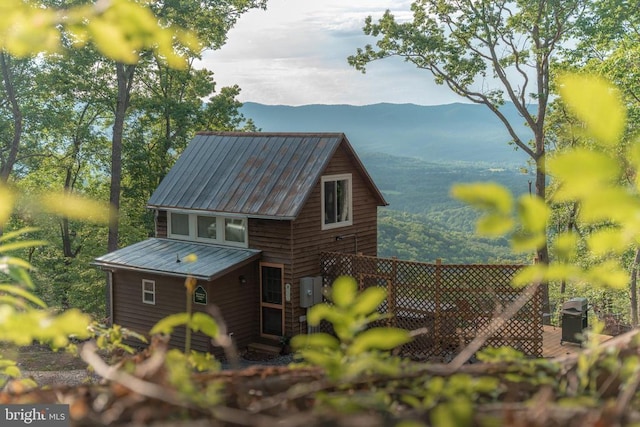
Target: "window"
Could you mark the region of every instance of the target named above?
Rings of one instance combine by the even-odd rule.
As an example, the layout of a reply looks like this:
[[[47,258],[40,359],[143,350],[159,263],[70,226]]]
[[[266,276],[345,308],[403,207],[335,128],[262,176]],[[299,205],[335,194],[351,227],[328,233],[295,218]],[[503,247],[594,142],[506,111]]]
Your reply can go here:
[[[322,213],[322,229],[328,229],[352,225],[352,199],[351,194],[352,190],[351,181],[351,174],[343,174],[345,175],[323,176],[321,181]]]
[[[178,212],[168,211],[168,236],[172,238],[206,242],[224,244],[243,247],[247,247],[247,222],[246,218],[232,218],[221,216],[192,214],[183,212]]]
[[[225,240],[232,242],[245,243],[245,236],[246,232],[245,221],[242,219],[229,218],[225,218]]]
[[[189,216],[186,214],[172,213],[171,218],[171,230],[172,234],[184,236],[189,236]]]
[[[197,226],[198,228],[197,235],[199,238],[203,238],[217,240],[217,217],[197,216]]]
[[[150,280],[142,279],[142,303],[148,304],[155,305],[155,282]]]

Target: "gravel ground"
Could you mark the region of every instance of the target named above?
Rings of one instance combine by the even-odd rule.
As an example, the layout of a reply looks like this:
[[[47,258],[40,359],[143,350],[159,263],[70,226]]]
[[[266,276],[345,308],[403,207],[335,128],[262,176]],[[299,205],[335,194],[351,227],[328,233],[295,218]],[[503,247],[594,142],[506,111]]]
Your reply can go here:
[[[33,371],[23,371],[23,377],[31,378],[40,386],[62,385],[75,386],[90,383],[98,383],[101,378],[85,369],[76,369],[72,370]],[[223,370],[236,369],[244,369],[249,367],[262,366],[285,366],[293,361],[293,355],[288,355],[273,357],[258,355],[246,355],[245,357],[241,357],[239,361],[239,366],[235,367],[224,361],[221,366]]]
[[[246,355],[240,358],[239,362],[239,366],[235,367],[230,364],[226,362],[222,363],[222,370],[233,369],[243,369],[248,367],[261,366],[285,366],[293,362],[293,355],[289,355],[283,355],[274,357],[272,356]]]
[[[40,386],[62,385],[75,386],[90,383],[96,383],[100,381],[100,377],[93,374],[84,369],[80,370],[43,371],[22,371],[24,377],[31,378]]]

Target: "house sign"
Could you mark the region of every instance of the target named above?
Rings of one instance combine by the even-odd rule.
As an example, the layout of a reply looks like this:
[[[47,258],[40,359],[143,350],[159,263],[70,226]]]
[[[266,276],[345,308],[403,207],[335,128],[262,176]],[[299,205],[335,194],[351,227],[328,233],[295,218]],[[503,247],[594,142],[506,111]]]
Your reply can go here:
[[[207,294],[206,290],[201,286],[199,286],[195,289],[194,294],[194,302],[198,304],[202,304],[206,305],[207,303]]]

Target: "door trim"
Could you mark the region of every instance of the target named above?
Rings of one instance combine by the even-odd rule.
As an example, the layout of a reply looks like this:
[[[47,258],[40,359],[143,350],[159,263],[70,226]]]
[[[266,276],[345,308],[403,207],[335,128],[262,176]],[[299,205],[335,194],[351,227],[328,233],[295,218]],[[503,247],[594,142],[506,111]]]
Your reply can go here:
[[[259,272],[260,292],[259,296],[260,302],[259,312],[260,322],[260,337],[279,339],[281,337],[277,335],[267,334],[263,333],[263,307],[267,308],[278,309],[281,311],[281,325],[282,335],[285,335],[285,305],[284,282],[284,264],[271,263],[267,262],[259,262]],[[281,281],[280,285],[281,297],[281,304],[267,303],[263,301],[263,267],[275,268],[280,269],[281,273],[280,275]]]

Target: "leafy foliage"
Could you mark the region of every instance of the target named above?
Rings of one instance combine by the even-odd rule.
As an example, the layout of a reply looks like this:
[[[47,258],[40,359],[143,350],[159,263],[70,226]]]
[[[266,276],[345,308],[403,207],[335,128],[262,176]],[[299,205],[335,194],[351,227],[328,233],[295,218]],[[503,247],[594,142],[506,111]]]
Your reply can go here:
[[[18,57],[22,57],[41,52],[55,52],[61,50],[61,27],[70,34],[74,47],[78,48],[91,41],[106,56],[125,63],[134,63],[138,61],[138,53],[145,49],[151,49],[173,66],[186,66],[185,60],[174,48],[174,42],[188,49],[199,50],[198,40],[190,33],[174,27],[168,27],[160,23],[147,7],[129,0],[115,0],[103,3],[73,6],[65,10],[39,7],[23,0],[6,0],[0,8],[0,48]]]
[[[629,167],[619,159],[615,150],[622,139],[625,120],[625,109],[621,104],[616,90],[601,80],[582,76],[567,75],[560,82],[564,101],[585,124],[584,131],[592,143],[591,149],[578,147],[565,149],[548,160],[549,170],[559,184],[551,198],[552,202],[574,202],[581,206],[578,217],[582,224],[609,225],[586,237],[584,243],[588,251],[597,258],[591,266],[582,267],[574,262],[576,255],[573,249],[581,237],[573,231],[565,231],[558,234],[553,243],[554,250],[559,256],[557,261],[550,266],[538,265],[532,266],[522,272],[515,281],[520,284],[538,281],[566,281],[618,288],[628,286],[629,275],[621,264],[619,254],[631,245],[637,245],[638,227],[636,215],[640,207],[636,186],[619,186],[619,176]],[[517,210],[507,212],[513,223],[508,229],[512,234],[512,241],[516,241],[519,235],[525,234],[532,237],[523,248],[533,250],[540,244],[536,236],[544,231],[544,223],[549,219],[549,211],[542,208],[542,202],[529,202]],[[508,205],[509,196],[504,194],[484,195],[484,218],[490,218],[496,214],[491,207],[500,201],[503,205]],[[636,171],[640,166],[638,152],[639,141],[628,148],[628,160]],[[456,186],[452,192],[462,198],[467,198],[473,186]],[[598,101],[584,105],[584,99],[598,99]],[[500,234],[505,230],[495,227],[490,230]],[[602,128],[600,122],[611,123],[610,127]],[[477,200],[474,194],[470,202]]]
[[[25,247],[41,243],[33,241],[14,241],[21,235],[20,231],[3,235],[0,240],[0,342],[15,345],[29,345],[34,341],[46,343],[57,349],[70,345],[70,337],[84,339],[90,336],[88,328],[90,317],[76,309],[67,311],[57,315],[46,309],[46,304],[39,298],[33,294],[34,286],[27,271],[31,266],[21,259],[10,256],[6,253]],[[20,371],[13,361],[0,358],[0,383],[4,384],[7,378],[20,378]]]
[[[390,359],[380,357],[379,351],[388,351],[410,341],[409,331],[388,327],[376,327],[368,329],[369,325],[385,317],[376,310],[386,297],[386,290],[376,287],[367,288],[359,294],[355,279],[345,276],[337,279],[333,284],[330,297],[332,305],[320,304],[311,308],[308,313],[308,321],[311,326],[318,326],[323,319],[331,323],[337,338],[327,333],[317,333],[309,335],[296,335],[291,341],[292,346],[304,360],[314,365],[323,367],[330,378],[334,380],[349,380],[368,372],[386,373],[391,374],[397,372],[398,364]]]

